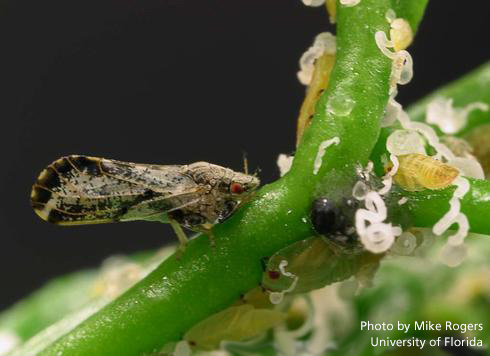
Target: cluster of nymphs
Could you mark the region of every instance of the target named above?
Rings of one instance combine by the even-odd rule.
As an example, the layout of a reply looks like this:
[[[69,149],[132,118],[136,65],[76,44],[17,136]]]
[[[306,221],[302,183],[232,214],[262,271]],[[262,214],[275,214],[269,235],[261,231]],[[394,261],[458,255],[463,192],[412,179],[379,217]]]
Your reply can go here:
[[[454,224],[459,225],[456,234],[450,236],[443,252],[449,265],[457,265],[462,259],[464,248],[463,241],[469,230],[468,218],[460,211],[460,201],[470,188],[469,181],[462,176],[483,179],[484,175],[482,168],[476,159],[466,152],[458,154],[457,144],[450,148],[440,140],[435,131],[429,125],[419,122],[413,122],[396,99],[398,84],[406,84],[411,80],[413,73],[413,64],[411,56],[405,49],[412,41],[412,31],[409,24],[405,19],[397,18],[393,10],[389,10],[385,16],[391,27],[389,40],[385,32],[379,31],[375,33],[375,41],[380,51],[392,61],[392,70],[390,80],[389,99],[382,125],[384,127],[392,126],[398,121],[402,129],[393,131],[387,141],[390,162],[388,167],[392,167],[385,176],[383,181],[385,186],[379,191],[368,192],[362,197],[365,201],[366,209],[359,209],[356,218],[356,228],[363,244],[368,250],[378,253],[388,250],[395,241],[396,236],[403,235],[400,228],[383,223],[386,213],[386,208],[381,197],[390,191],[393,180],[406,190],[439,189],[454,185],[456,189],[450,201],[450,210],[433,226],[433,233],[440,236]],[[485,104],[475,103],[461,109],[453,109],[451,99],[436,98],[427,107],[427,122],[438,125],[444,133],[453,134],[465,126],[469,112],[475,109],[487,110]],[[426,156],[426,145],[431,146],[436,153],[432,156]],[[354,186],[354,196],[358,195],[359,186]],[[398,204],[403,204],[407,200],[401,200]],[[458,139],[446,141],[453,142]]]
[[[421,122],[413,122],[403,108],[395,99],[398,91],[397,86],[409,83],[413,75],[413,63],[411,55],[406,49],[413,40],[413,32],[408,21],[402,18],[398,18],[394,10],[389,9],[385,17],[390,26],[389,34],[377,30],[373,39],[381,52],[393,62],[389,83],[389,98],[382,123],[382,127],[399,125],[402,129],[395,129],[388,138],[386,146],[390,158],[385,157],[386,174],[383,178],[383,186],[379,188],[368,182],[372,169],[372,163],[357,172],[361,178],[353,187],[353,197],[358,200],[361,206],[355,214],[355,227],[363,247],[374,253],[383,253],[390,249],[395,250],[413,248],[415,237],[410,233],[386,221],[388,213],[383,199],[390,193],[394,181],[403,190],[414,191],[428,189],[442,189],[453,185],[457,187],[450,201],[450,210],[433,226],[433,233],[438,236],[442,235],[454,224],[458,225],[458,231],[449,238],[442,255],[448,265],[456,265],[460,263],[465,254],[464,239],[470,228],[466,217],[460,210],[460,201],[469,190],[470,186],[466,177],[481,179],[485,176],[480,164],[471,154],[464,140],[451,136],[439,137],[431,126]],[[333,62],[318,64],[323,55],[336,56],[336,40],[333,34],[325,32],[319,34],[300,59],[300,70],[297,75],[301,83],[318,92],[308,105],[313,106],[324,88],[317,83],[320,71],[329,69],[321,66],[333,65]],[[452,99],[437,97],[427,105],[426,119],[428,123],[438,126],[445,135],[456,134],[467,125],[469,113],[475,109],[488,110],[487,104],[481,103],[472,103],[462,108],[453,108]],[[355,104],[347,95],[340,94],[329,98],[326,108],[327,112],[336,116],[348,116]],[[334,137],[325,140],[319,146],[313,169],[315,175],[319,172],[325,152],[329,146],[340,144],[340,138]],[[304,5],[319,6],[326,3],[333,20],[335,15],[335,2],[328,0],[303,0]],[[282,176],[288,171],[294,157],[281,154],[277,162]],[[309,120],[302,120],[301,115],[298,121],[299,143],[302,132],[309,124]],[[340,0],[342,6],[356,6],[360,0]],[[435,155],[428,156],[426,147],[430,147]],[[397,204],[404,204],[409,200],[403,197]]]
[[[355,215],[355,228],[363,247],[374,253],[382,253],[391,250],[413,248],[415,238],[411,233],[387,222],[387,208],[383,199],[390,193],[394,181],[404,190],[413,191],[428,189],[441,189],[454,185],[456,188],[450,201],[450,210],[433,226],[433,233],[438,236],[442,235],[454,224],[458,225],[458,231],[449,238],[442,254],[447,265],[456,265],[460,263],[465,254],[464,239],[469,230],[469,221],[460,210],[460,201],[469,190],[470,185],[466,177],[484,179],[484,173],[480,164],[471,154],[464,140],[451,136],[438,137],[434,129],[426,123],[412,121],[401,105],[395,100],[397,93],[397,86],[409,83],[413,75],[413,63],[411,55],[406,49],[413,40],[413,32],[407,19],[398,18],[394,10],[389,9],[385,17],[390,26],[389,34],[377,30],[373,39],[381,52],[393,62],[389,83],[389,98],[382,123],[382,127],[398,125],[402,128],[394,130],[388,138],[386,146],[390,158],[385,158],[387,172],[383,179],[383,187],[378,189],[367,181],[371,175],[372,163],[357,172],[362,178],[354,185],[353,196],[361,205]],[[438,97],[431,101],[427,106],[426,119],[428,123],[438,126],[445,135],[455,134],[466,126],[469,113],[475,109],[488,110],[487,104],[481,103],[472,103],[462,108],[453,108],[452,99]],[[336,56],[336,40],[333,34],[326,32],[318,35],[311,46],[301,57],[298,78],[302,84],[318,90],[324,90],[316,82],[317,71],[316,64],[322,56],[329,55]],[[349,115],[355,103],[348,96],[339,94],[330,98],[326,106],[327,112],[339,117]],[[322,142],[319,146],[313,169],[315,175],[319,172],[325,152],[329,146],[340,144],[339,137],[331,137]],[[294,157],[281,154],[277,162],[282,176],[288,171]],[[335,2],[328,0],[303,0],[304,5],[319,6],[326,2],[329,13],[335,15]],[[298,122],[299,140],[302,132],[309,122],[300,118]],[[340,0],[342,6],[356,6],[360,1]],[[436,154],[429,156],[426,150],[429,145]],[[397,204],[404,204],[409,200],[403,197]],[[316,103],[312,100],[311,107]]]

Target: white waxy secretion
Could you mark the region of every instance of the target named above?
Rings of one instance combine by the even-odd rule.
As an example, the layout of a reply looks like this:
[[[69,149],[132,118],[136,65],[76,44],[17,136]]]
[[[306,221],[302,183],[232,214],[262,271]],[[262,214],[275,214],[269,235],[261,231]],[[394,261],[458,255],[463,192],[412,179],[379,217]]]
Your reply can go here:
[[[369,191],[369,189],[367,185],[362,181],[357,181],[353,188],[352,194],[355,199],[360,200],[364,200],[366,197]]]
[[[436,125],[446,134],[453,134],[458,132],[466,126],[468,121],[468,117],[471,112],[475,110],[487,111],[489,109],[487,104],[480,102],[471,103],[464,107],[458,108],[453,107],[453,99],[449,98],[437,97],[429,103],[427,107],[426,120],[428,123]]]
[[[392,41],[388,40],[386,33],[382,31],[377,31],[375,34],[375,41],[378,47],[383,54],[387,57],[392,60],[395,59],[395,54],[394,52],[389,50],[388,48],[393,48],[394,46]]]
[[[413,76],[413,60],[409,52],[405,50],[399,50],[401,51],[395,52],[392,65],[392,71],[390,79],[390,95],[396,91],[396,84],[404,85],[409,83]]]
[[[292,279],[292,283],[289,288],[286,289],[280,292],[271,292],[269,295],[269,299],[272,304],[280,304],[282,301],[285,294],[290,292],[294,290],[296,287],[298,280],[298,276],[290,272],[285,269],[288,265],[288,261],[286,260],[282,260],[278,266],[281,273],[283,275],[287,277]]]
[[[325,0],[302,0],[303,4],[307,6],[316,7],[322,6],[325,2]]]
[[[485,174],[483,169],[480,163],[476,159],[472,158],[455,157],[452,159],[448,160],[448,164],[459,169],[462,175],[468,177],[478,179],[485,179]]]
[[[408,198],[407,197],[403,197],[398,201],[398,205],[403,205],[407,203],[408,202]]]
[[[174,353],[174,356],[190,356],[192,355],[192,351],[190,347],[188,342],[184,340],[180,340],[176,345]]]
[[[359,4],[361,0],[340,0],[340,4],[347,7],[351,7],[355,6]]]
[[[366,249],[374,253],[381,253],[387,251],[392,245],[396,236],[399,236],[402,232],[401,228],[397,227],[393,227],[391,223],[382,222],[387,218],[387,208],[379,192],[371,191],[365,196],[365,208],[361,208],[356,211],[355,220],[355,227],[362,243]]]
[[[447,266],[451,267],[455,267],[461,264],[465,258],[467,254],[467,250],[466,246],[462,244],[455,246],[450,244],[446,244],[442,249],[441,254],[441,259]]]
[[[332,145],[337,145],[341,142],[340,141],[339,137],[334,137],[334,138],[321,142],[318,149],[316,159],[315,157],[314,165],[313,174],[316,175],[321,167],[323,157],[327,148]]]
[[[290,169],[292,165],[293,159],[294,161],[294,156],[290,156],[286,154],[279,154],[277,161],[277,164],[280,171],[280,175],[281,177],[285,175]]]
[[[299,81],[304,85],[309,85],[313,76],[315,61],[324,54],[334,55],[336,52],[336,36],[329,32],[325,32],[318,34],[315,38],[313,45],[306,50],[301,57],[299,62],[300,70],[297,74]]]
[[[385,15],[385,20],[386,18],[387,22],[391,24],[396,18],[396,14],[394,10],[392,9],[388,9]]]
[[[426,155],[425,145],[424,141],[417,131],[411,130],[396,130],[392,133],[391,133],[387,140],[386,146],[388,151],[392,154],[397,156],[415,153],[422,154]]]
[[[416,246],[416,238],[411,232],[405,231],[397,238],[396,238],[394,243],[391,249],[392,252],[399,255],[410,255],[414,250]]]

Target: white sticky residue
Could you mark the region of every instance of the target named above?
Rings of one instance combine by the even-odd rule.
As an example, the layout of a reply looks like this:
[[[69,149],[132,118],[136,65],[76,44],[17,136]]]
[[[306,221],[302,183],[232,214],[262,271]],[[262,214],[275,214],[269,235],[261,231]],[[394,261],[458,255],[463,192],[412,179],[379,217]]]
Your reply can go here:
[[[449,202],[450,208],[448,212],[433,226],[433,233],[439,236],[443,234],[454,222],[456,218],[460,212],[460,202],[457,197],[453,197]]]
[[[465,214],[459,213],[457,217],[455,218],[454,222],[458,224],[458,229],[456,233],[457,234],[451,235],[448,239],[448,243],[451,245],[459,245],[464,243],[464,240],[467,235],[469,231],[469,223],[467,218]]]
[[[469,113],[475,110],[487,111],[489,108],[487,104],[480,102],[471,103],[462,108],[457,108],[453,107],[453,99],[449,98],[437,97],[430,102],[427,107],[426,117],[426,121],[431,124],[437,125],[445,134],[453,134],[458,132],[467,125]]]
[[[402,109],[401,105],[394,100],[392,95],[388,101],[387,105],[385,109],[385,113],[381,124],[382,127],[388,127],[393,125],[397,120],[399,116],[399,114]]]
[[[407,197],[403,197],[398,201],[398,205],[403,205],[407,203],[408,202],[408,198]]]
[[[388,48],[393,48],[394,46],[392,41],[388,40],[388,39],[385,32],[381,31],[377,31],[375,34],[375,41],[378,47],[383,54],[387,57],[392,60],[395,59],[395,54],[394,52],[389,50]]]
[[[3,330],[1,331],[0,332],[0,355],[5,355],[12,351],[15,347],[21,343],[21,338],[17,335],[11,331],[7,330]]]
[[[462,263],[467,254],[467,249],[464,244],[460,244],[456,246],[450,244],[446,244],[442,249],[441,254],[441,259],[447,266],[452,267],[456,267]]]
[[[285,268],[288,264],[288,260],[282,260],[279,265],[279,269],[282,275],[292,279],[293,281],[289,288],[286,289],[280,292],[271,292],[269,295],[269,299],[272,304],[277,304],[281,303],[285,294],[290,292],[293,291],[296,287],[299,278],[294,274],[285,270]]]
[[[393,178],[390,174],[384,176],[382,183],[383,183],[383,188],[382,188],[377,192],[381,195],[384,195],[388,193],[391,189],[392,188]]]
[[[411,55],[404,49],[408,46],[412,39],[412,36],[410,26],[406,20],[400,18],[398,19],[391,20],[394,12],[387,12],[386,17],[391,26],[390,35],[391,39],[388,39],[386,33],[382,31],[375,32],[375,41],[377,46],[383,54],[391,60],[392,60],[392,67],[389,85],[389,93],[391,98],[395,97],[397,93],[397,84],[403,85],[409,83],[413,76],[413,61]],[[383,123],[383,127],[389,126],[389,122],[393,123],[393,121],[389,119],[393,116],[386,115]],[[391,47],[393,51],[389,49]]]
[[[293,282],[290,287],[286,290],[283,292],[291,292],[295,287],[297,283],[298,279],[298,277],[294,274],[290,272],[286,271],[285,267],[286,268],[288,264],[288,261],[286,260],[282,260],[279,265],[279,269],[282,275],[283,274],[285,276],[290,278],[293,279]]]
[[[374,253],[380,253],[384,252],[390,248],[394,241],[395,237],[400,235],[402,231],[400,227],[393,227],[391,223],[382,222],[387,218],[387,208],[379,192],[374,191],[370,191],[366,196],[364,201],[366,209],[361,208],[356,211],[355,222],[356,230],[364,247],[368,250]]]
[[[468,177],[478,179],[485,179],[485,174],[483,169],[480,163],[474,158],[453,157],[455,158],[448,160],[447,164],[448,164],[459,169],[462,175]]]
[[[413,76],[413,60],[411,56],[408,51],[404,50],[399,50],[401,51],[395,52],[393,61],[392,66],[392,70],[390,78],[390,88],[389,93],[390,95],[396,92],[397,89],[396,85],[399,84],[404,85],[410,82]]]
[[[340,4],[345,6],[347,7],[351,7],[355,6],[359,4],[361,0],[340,0]]]
[[[399,168],[399,161],[397,157],[393,154],[390,154],[390,159],[393,165],[393,166],[388,173],[389,175],[393,177],[397,172]]]
[[[276,305],[281,303],[283,299],[284,295],[284,293],[282,292],[271,292],[269,295],[269,299],[271,303]]]
[[[308,85],[311,81],[314,70],[314,66],[315,62],[318,58],[324,54],[334,55],[336,52],[336,37],[332,33],[328,32],[324,32],[317,35],[312,46],[307,49],[301,57],[299,62],[300,66],[300,70],[297,74],[299,81],[304,85]]]
[[[389,223],[374,223],[369,225],[364,235],[361,235],[361,241],[366,248],[368,250],[374,253],[382,253],[386,251],[391,247],[394,242],[395,236],[399,235],[402,232],[400,228],[394,227]]]
[[[351,97],[346,94],[337,91],[332,94],[329,98],[326,107],[327,113],[329,113],[338,116],[346,116],[350,114],[355,105],[355,101]]]
[[[313,174],[316,175],[321,167],[323,157],[327,148],[332,145],[337,145],[341,142],[340,141],[339,137],[334,137],[334,138],[321,142],[318,149],[316,159],[315,157],[314,165]]]
[[[315,37],[315,38],[313,46],[314,46],[321,49],[323,53],[331,55],[335,55],[336,53],[336,36],[329,32],[323,32],[319,34]]]
[[[292,165],[293,159],[294,161],[294,156],[290,156],[286,154],[279,154],[277,161],[277,165],[279,169],[281,177],[285,175],[290,169]]]
[[[386,195],[391,190],[393,182],[393,178],[396,174],[399,168],[399,163],[398,159],[394,154],[390,154],[390,159],[392,163],[392,166],[390,170],[383,178],[383,188],[382,188],[377,192],[382,195]]]
[[[385,15],[387,22],[391,24],[396,18],[396,14],[394,10],[392,9],[388,9]]]
[[[184,340],[180,340],[176,345],[175,350],[173,354],[175,356],[190,356],[192,355],[192,351],[190,346],[188,342]]]
[[[424,140],[417,131],[413,130],[394,130],[390,135],[387,140],[386,145],[388,152],[397,156],[415,153],[426,155],[425,144]]]
[[[396,239],[391,249],[392,252],[399,255],[410,255],[414,250],[416,246],[416,237],[411,232],[405,231],[397,238]]]
[[[318,7],[324,4],[325,2],[325,0],[302,0],[303,4],[307,6],[316,7]]]
[[[448,243],[443,254],[445,256],[454,256],[456,250],[460,251],[455,255],[464,257],[464,254],[459,253],[462,250],[455,247],[463,245],[465,237],[467,236],[470,227],[466,215],[460,212],[461,205],[460,201],[466,194],[470,188],[469,180],[460,176],[453,183],[457,187],[450,201],[450,210],[433,226],[433,231],[435,235],[441,235],[449,229],[454,224],[458,224],[458,229],[456,233],[448,238]],[[460,262],[453,264],[458,265],[461,261],[457,260]]]
[[[441,143],[434,129],[428,125],[424,123],[418,122],[412,122],[408,115],[405,111],[401,110],[398,116],[398,120],[403,128],[409,130],[414,130],[418,132],[423,136],[424,136],[428,143],[435,149],[437,153],[433,158],[439,159],[443,158],[447,161],[451,160],[455,158],[455,156],[447,146]]]
[[[368,210],[373,212],[377,214],[379,217],[381,222],[382,221],[387,218],[387,209],[385,204],[380,194],[374,191],[372,191],[367,194],[365,201],[365,205]]]
[[[352,192],[353,197],[358,200],[364,200],[366,196],[369,191],[369,187],[362,181],[358,181],[354,186]]]

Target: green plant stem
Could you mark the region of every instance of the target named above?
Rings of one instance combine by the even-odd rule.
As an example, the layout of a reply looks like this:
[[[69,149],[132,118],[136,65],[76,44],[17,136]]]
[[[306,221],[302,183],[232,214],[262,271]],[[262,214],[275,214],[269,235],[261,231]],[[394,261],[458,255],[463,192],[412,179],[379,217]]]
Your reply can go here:
[[[388,85],[391,63],[378,49],[374,41],[374,32],[389,30],[385,15],[391,4],[389,0],[363,0],[358,6],[350,7],[338,6],[338,56],[329,87],[320,100],[316,115],[299,148],[291,172],[278,181],[262,188],[255,199],[227,221],[212,229],[217,247],[211,248],[206,237],[202,236],[192,241],[181,256],[173,255],[148,276],[116,300],[46,349],[42,354],[85,355],[89,354],[120,355],[131,355],[158,351],[166,343],[180,339],[185,331],[197,322],[228,306],[260,282],[262,272],[261,259],[294,242],[313,234],[311,224],[302,220],[308,217],[312,200],[317,194],[338,191],[352,181],[354,164],[366,162],[378,137],[380,120],[388,97]],[[325,110],[329,99],[338,95],[349,98],[355,103],[349,115],[339,116]],[[314,162],[321,142],[338,136],[341,144],[328,148],[318,174],[313,174]]]
[[[68,315],[74,313],[98,300],[103,298],[108,303],[111,297],[103,294],[105,286],[103,282],[107,282],[106,272],[103,267],[98,270],[92,269],[79,271],[55,278],[49,281],[38,290],[0,313],[0,333],[5,332],[16,335],[22,341],[26,341],[49,326],[64,318]],[[138,263],[143,270],[148,264],[162,261],[166,251],[147,251],[139,252],[127,257],[127,263]],[[116,287],[123,289],[120,285]]]
[[[82,307],[92,300],[91,291],[96,274],[94,271],[80,271],[56,279],[50,282],[27,298],[17,303],[0,315],[0,331],[8,331],[13,333],[24,341],[67,314]]]
[[[433,191],[427,190],[420,192],[414,192],[412,193],[404,191],[402,194],[408,198],[407,207],[413,225],[419,227],[432,227],[449,209],[449,201],[453,193],[455,188],[453,187],[439,191]],[[474,233],[486,234],[490,234],[490,181],[484,180],[469,179],[471,186],[470,190],[461,201],[461,211],[466,214],[470,224],[470,231]]]

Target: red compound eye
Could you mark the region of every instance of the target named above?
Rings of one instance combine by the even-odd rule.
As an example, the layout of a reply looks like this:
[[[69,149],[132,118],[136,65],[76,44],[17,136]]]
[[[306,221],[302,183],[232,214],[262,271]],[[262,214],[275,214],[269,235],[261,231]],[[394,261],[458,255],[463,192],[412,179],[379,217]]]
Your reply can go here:
[[[277,271],[272,270],[268,271],[269,278],[274,280],[279,278],[280,277],[280,273]]]
[[[244,189],[242,185],[238,183],[232,183],[230,186],[230,192],[233,194],[240,194],[244,192]]]

